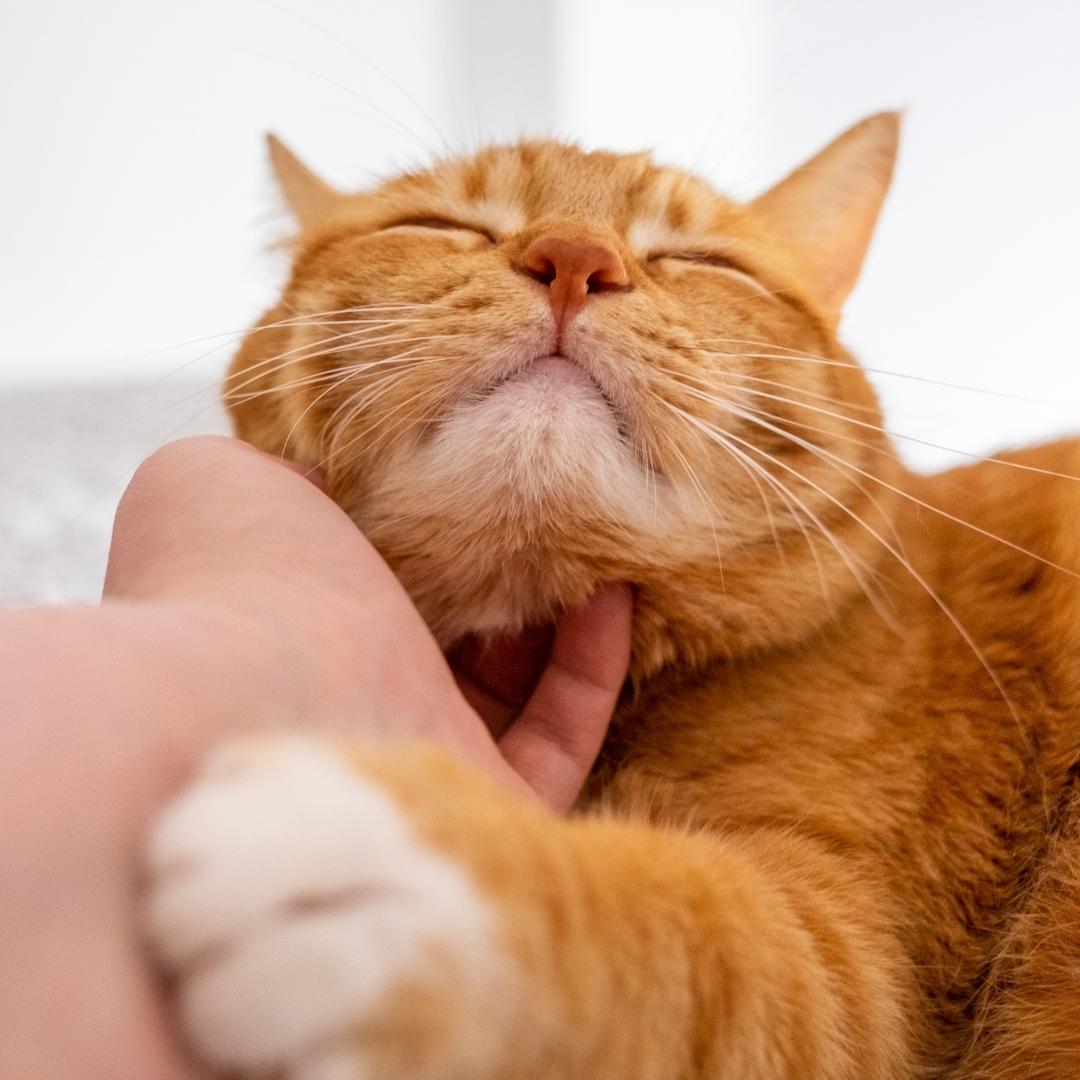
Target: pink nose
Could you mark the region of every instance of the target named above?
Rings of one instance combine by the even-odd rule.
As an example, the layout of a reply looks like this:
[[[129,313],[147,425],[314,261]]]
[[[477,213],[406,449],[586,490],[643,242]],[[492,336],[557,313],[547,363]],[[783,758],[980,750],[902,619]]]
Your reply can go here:
[[[571,239],[550,233],[541,236],[530,243],[518,260],[518,268],[550,288],[549,297],[557,329],[561,333],[580,310],[589,294],[623,289],[629,285],[629,277],[622,259],[613,248],[599,242]]]

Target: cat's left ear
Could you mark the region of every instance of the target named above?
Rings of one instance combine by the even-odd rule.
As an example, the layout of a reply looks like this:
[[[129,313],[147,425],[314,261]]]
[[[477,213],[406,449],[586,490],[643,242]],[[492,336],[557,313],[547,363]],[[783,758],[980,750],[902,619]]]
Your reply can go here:
[[[824,315],[834,323],[839,318],[841,306],[856,282],[884,198],[891,180],[899,139],[900,113],[886,112],[870,116],[856,124],[773,188],[748,205],[748,209],[775,239],[789,248],[799,264],[804,287]]]
[[[345,196],[316,174],[273,134],[268,134],[266,138],[271,165],[285,201],[301,228],[308,228],[327,215]]]

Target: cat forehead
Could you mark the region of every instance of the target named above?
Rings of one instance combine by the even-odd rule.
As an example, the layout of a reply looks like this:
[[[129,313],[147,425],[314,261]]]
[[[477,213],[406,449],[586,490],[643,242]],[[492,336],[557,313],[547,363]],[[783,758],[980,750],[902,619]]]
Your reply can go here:
[[[419,198],[423,203],[479,217],[495,232],[506,234],[526,228],[530,223],[549,218],[586,218],[612,226],[625,233],[634,245],[646,246],[655,239],[677,233],[710,228],[720,211],[731,205],[696,175],[655,163],[647,152],[624,154],[602,151],[586,152],[575,146],[553,142],[525,142],[489,148],[470,158],[450,161],[391,183],[390,191]]]

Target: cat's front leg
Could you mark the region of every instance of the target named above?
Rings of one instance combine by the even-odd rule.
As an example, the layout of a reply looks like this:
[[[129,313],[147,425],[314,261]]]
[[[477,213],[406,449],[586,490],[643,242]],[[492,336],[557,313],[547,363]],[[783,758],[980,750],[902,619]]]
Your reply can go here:
[[[420,748],[351,747],[304,738],[275,738],[239,744],[220,752],[203,775],[164,816],[153,840],[149,923],[156,950],[175,977],[183,1028],[200,1058],[230,1075],[306,1080],[675,1080],[683,1078],[871,1078],[903,1075],[904,1036],[887,940],[855,915],[859,892],[822,853],[810,853],[788,836],[763,834],[724,840],[608,820],[563,821],[512,796],[436,751]]]
[[[174,982],[181,1026],[197,1058],[230,1076],[292,1080],[384,1080],[492,1076],[498,1032],[513,1025],[523,994],[520,975],[499,946],[497,912],[464,869],[420,835],[392,791],[353,765],[339,744],[299,736],[253,739],[224,746],[210,758],[202,774],[162,816],[151,839],[147,923],[153,948]]]

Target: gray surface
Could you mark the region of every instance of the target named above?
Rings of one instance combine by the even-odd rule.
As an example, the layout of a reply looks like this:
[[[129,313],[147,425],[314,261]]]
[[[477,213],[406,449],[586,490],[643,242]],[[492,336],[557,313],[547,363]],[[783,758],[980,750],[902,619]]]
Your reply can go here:
[[[138,463],[157,446],[186,434],[228,432],[228,424],[208,383],[167,379],[157,383],[3,389],[0,393],[0,606],[97,600],[100,594],[112,518],[121,493]]]

